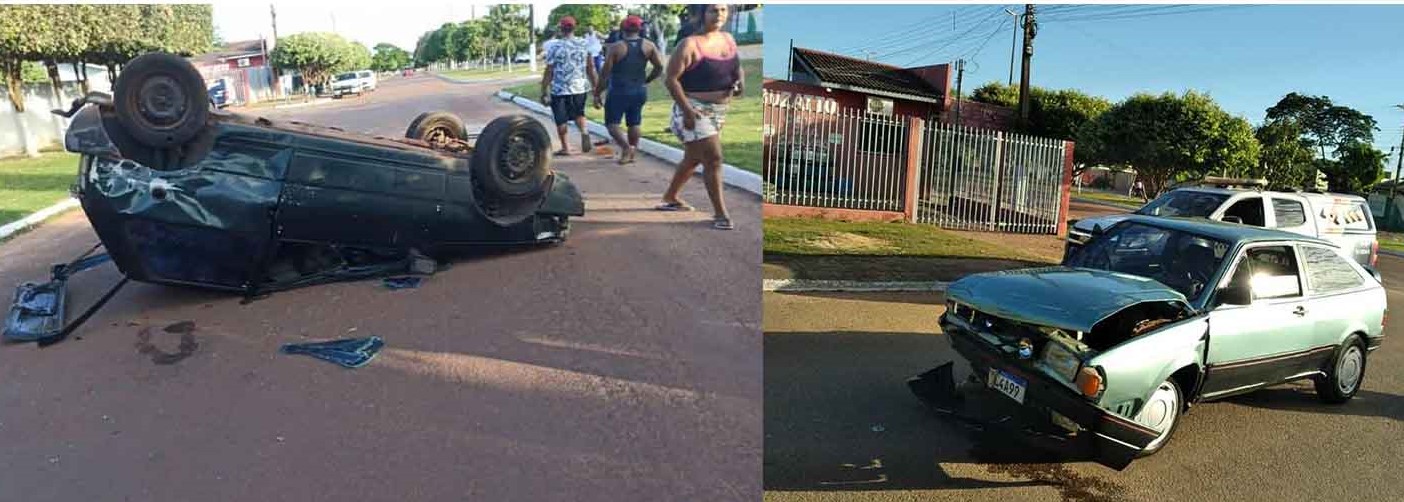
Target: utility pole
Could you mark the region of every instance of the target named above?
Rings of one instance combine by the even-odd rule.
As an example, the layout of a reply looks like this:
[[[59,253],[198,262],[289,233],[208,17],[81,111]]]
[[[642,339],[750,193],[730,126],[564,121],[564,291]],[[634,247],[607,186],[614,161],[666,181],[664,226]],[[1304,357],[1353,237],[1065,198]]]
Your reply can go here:
[[[265,42],[265,63],[270,69],[270,74],[273,81],[273,88],[275,97],[282,97],[281,77],[276,67],[269,62]],[[272,28],[272,32],[275,48],[278,40],[276,16],[276,10],[274,4],[270,2],[270,15]]]
[[[1401,168],[1404,168],[1404,133],[1402,133],[1401,140],[1401,144],[1398,157],[1397,158],[1396,175],[1395,177],[1397,185],[1400,174]],[[1399,104],[1394,106],[1404,111],[1404,104]]]
[[[875,52],[875,51],[868,49],[866,49],[862,51],[866,54],[866,59],[870,61],[872,60],[872,57]]]
[[[956,81],[957,85],[956,100],[955,123],[958,127],[961,123],[961,116],[962,90],[964,66],[964,59],[956,60],[957,72],[957,77]]]
[[[1024,16],[1023,58],[1019,94],[1019,112],[1021,125],[1027,125],[1030,111],[1030,69],[1033,52],[1033,41],[1036,35],[1037,25],[1035,18],[1035,8],[1033,4],[1026,4]]]
[[[331,13],[330,11],[330,16],[332,28],[332,32],[335,33],[337,32],[336,25],[335,14],[333,10]]]
[[[529,36],[529,48],[530,70],[534,75],[538,70],[537,66],[536,47],[534,35],[534,4],[528,4],[528,21],[527,25]]]
[[[1011,51],[1008,82],[1008,85],[1012,87],[1013,85],[1016,52],[1018,41],[1018,37],[1020,29],[1018,24],[1019,20],[1019,13],[1006,8],[1004,12],[1012,16],[1014,20],[1012,24],[1013,30],[1012,29],[1013,36],[1011,40]]]

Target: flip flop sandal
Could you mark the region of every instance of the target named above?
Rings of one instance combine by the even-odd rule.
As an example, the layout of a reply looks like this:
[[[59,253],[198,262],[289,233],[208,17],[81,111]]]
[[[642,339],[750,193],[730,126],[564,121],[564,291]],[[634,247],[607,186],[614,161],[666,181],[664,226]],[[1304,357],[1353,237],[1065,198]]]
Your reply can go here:
[[[654,210],[665,211],[691,211],[695,208],[682,202],[675,202],[673,203],[665,203],[655,206]]]
[[[732,230],[735,228],[732,222],[729,218],[713,218],[713,228],[721,230]]]
[[[554,157],[565,157],[570,156],[569,152],[565,150],[561,150],[559,151],[555,151],[553,154]]]

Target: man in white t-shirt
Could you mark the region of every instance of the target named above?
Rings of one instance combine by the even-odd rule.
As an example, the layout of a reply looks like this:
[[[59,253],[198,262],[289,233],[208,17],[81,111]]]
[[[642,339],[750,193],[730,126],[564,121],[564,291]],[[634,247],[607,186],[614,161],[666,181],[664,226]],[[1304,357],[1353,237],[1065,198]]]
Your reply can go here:
[[[561,37],[547,47],[544,58],[546,67],[541,84],[542,101],[550,106],[562,148],[556,154],[561,156],[569,155],[567,136],[567,124],[573,121],[581,133],[581,153],[589,152],[592,146],[585,122],[585,112],[586,100],[597,80],[597,74],[584,39],[573,35],[577,23],[573,17],[567,16],[558,21]]]

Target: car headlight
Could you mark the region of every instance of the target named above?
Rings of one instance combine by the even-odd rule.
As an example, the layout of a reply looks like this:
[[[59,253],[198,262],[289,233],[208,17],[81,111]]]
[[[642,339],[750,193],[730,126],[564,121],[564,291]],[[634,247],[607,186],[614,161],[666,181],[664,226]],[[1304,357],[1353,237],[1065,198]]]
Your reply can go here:
[[[1081,362],[1076,355],[1064,345],[1052,340],[1050,340],[1044,344],[1044,350],[1040,361],[1052,371],[1069,382],[1073,382],[1077,380],[1078,369]]]
[[[1076,384],[1081,393],[1088,398],[1095,400],[1099,399],[1102,394],[1105,390],[1105,378],[1102,371],[1099,367],[1091,366],[1083,366],[1077,371]]]

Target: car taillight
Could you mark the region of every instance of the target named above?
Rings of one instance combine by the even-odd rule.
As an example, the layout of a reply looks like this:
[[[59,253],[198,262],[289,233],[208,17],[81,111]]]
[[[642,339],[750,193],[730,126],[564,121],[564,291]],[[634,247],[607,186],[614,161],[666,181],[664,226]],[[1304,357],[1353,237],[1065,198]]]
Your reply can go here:
[[[1375,267],[1377,262],[1379,246],[1378,239],[1372,242],[1370,258],[1370,263],[1371,267]]]
[[[1095,399],[1099,397],[1105,388],[1104,380],[1099,370],[1094,367],[1083,366],[1079,370],[1076,378],[1076,382],[1077,387],[1083,395],[1089,398]]]
[[[1387,311],[1386,309],[1382,314],[1381,328],[1384,329],[1387,324],[1387,320],[1388,316]]]

